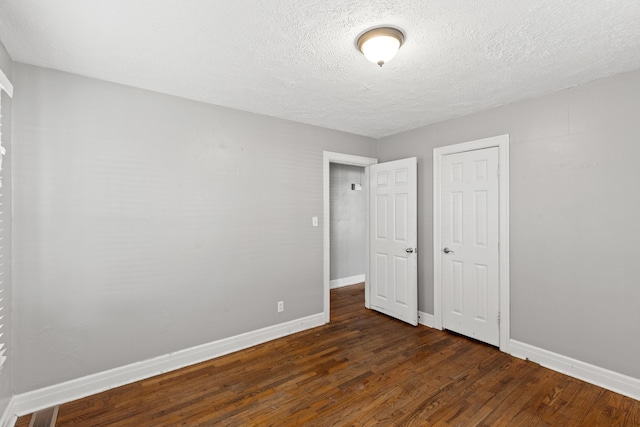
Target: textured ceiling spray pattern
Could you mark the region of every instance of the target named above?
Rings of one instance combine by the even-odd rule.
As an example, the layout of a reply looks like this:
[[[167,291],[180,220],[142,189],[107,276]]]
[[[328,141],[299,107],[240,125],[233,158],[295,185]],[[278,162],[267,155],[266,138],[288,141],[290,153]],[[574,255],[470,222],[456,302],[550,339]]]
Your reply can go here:
[[[243,0],[230,1],[124,0],[87,2],[83,0],[43,1],[7,0],[0,3],[0,36],[15,61],[53,68],[215,104],[374,137],[380,137],[594,80],[640,67],[640,3],[636,0],[597,1],[517,0],[455,1],[309,0],[304,2]],[[355,48],[355,38],[366,29],[381,25],[398,26],[408,37],[397,57],[381,68],[367,62]]]

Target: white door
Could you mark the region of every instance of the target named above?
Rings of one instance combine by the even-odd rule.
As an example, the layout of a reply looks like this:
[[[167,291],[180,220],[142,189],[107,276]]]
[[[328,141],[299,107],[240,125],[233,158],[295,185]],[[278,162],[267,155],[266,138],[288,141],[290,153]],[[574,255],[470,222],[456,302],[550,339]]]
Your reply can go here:
[[[370,216],[370,236],[369,267],[370,305],[373,309],[416,326],[418,317],[417,297],[417,158],[409,158],[390,162],[369,166]]]
[[[495,147],[443,156],[441,172],[442,241],[443,328],[495,345],[499,345],[499,263],[498,242],[499,210],[498,163],[499,149]]]

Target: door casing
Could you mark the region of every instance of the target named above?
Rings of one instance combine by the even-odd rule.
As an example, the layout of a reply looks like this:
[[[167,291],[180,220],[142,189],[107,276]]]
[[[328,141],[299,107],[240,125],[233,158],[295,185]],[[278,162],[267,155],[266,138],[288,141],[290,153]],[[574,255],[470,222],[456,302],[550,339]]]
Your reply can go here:
[[[365,307],[370,309],[368,280],[369,272],[369,202],[369,192],[368,188],[369,174],[368,166],[378,163],[378,159],[325,151],[323,153],[323,285],[324,302],[323,306],[325,318],[325,323],[330,323],[330,164],[333,163],[364,167],[365,169],[365,175],[363,183],[363,189],[366,198],[365,203],[366,208],[365,211],[365,245],[362,249],[367,254],[365,268]]]
[[[434,327],[442,330],[442,307],[443,303],[442,282],[442,244],[441,227],[442,223],[441,210],[441,171],[442,157],[449,154],[453,154],[493,147],[498,147],[499,151],[499,228],[499,270],[500,350],[509,353],[510,325],[509,298],[509,134],[497,136],[443,147],[434,148],[433,153],[433,252],[434,274]]]

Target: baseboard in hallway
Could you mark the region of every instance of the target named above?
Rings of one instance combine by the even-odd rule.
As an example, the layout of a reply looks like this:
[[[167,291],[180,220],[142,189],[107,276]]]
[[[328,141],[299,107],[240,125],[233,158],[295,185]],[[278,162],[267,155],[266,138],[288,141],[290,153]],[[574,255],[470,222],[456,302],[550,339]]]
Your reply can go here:
[[[335,279],[330,281],[330,289],[334,289],[342,287],[349,286],[361,283],[365,281],[365,274],[359,274],[361,275],[356,275],[339,279]]]

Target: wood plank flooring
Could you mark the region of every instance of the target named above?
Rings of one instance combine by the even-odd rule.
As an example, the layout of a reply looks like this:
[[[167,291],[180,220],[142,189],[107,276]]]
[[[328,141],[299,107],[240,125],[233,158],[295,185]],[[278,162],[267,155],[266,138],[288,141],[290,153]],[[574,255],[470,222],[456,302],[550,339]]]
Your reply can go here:
[[[520,426],[640,426],[640,402],[507,355],[492,347],[449,333],[421,326],[413,327],[364,308],[364,291],[363,284],[331,290],[332,320],[330,324],[189,367],[61,405],[56,426],[131,426],[140,427],[183,426]],[[30,416],[19,418],[17,427],[28,427]]]

